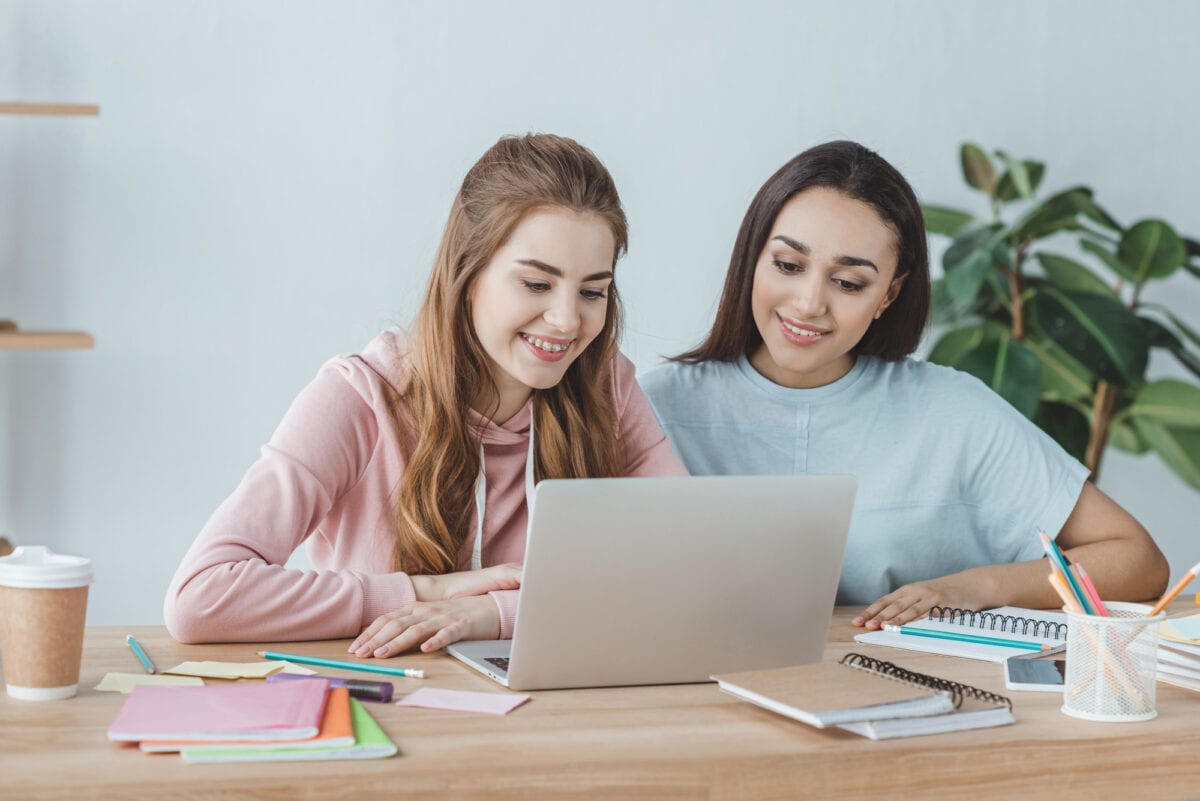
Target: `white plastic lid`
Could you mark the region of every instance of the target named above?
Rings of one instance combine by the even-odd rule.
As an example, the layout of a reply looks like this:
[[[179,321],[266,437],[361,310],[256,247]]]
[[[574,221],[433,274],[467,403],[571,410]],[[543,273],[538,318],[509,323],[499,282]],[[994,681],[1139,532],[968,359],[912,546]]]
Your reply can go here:
[[[0,558],[0,586],[27,589],[52,589],[69,588],[90,585],[93,580],[92,561],[83,557],[55,553],[45,546],[22,546],[15,549],[10,555]]]

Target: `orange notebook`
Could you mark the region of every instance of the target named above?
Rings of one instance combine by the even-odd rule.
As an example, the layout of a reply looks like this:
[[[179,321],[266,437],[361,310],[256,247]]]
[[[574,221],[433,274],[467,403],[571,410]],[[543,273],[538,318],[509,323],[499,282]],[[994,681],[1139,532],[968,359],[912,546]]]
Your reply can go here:
[[[141,741],[140,748],[145,753],[177,752],[184,748],[192,752],[246,750],[269,750],[273,748],[301,749],[306,748],[323,748],[351,746],[356,742],[351,716],[349,690],[344,687],[330,689],[319,733],[316,737],[303,740],[293,740],[159,741]]]

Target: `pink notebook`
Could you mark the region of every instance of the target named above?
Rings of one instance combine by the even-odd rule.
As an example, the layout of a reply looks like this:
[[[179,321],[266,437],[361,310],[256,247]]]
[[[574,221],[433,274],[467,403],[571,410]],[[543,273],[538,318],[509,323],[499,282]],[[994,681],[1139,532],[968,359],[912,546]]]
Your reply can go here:
[[[315,737],[319,732],[330,683],[322,679],[302,682],[213,685],[201,687],[184,687],[143,685],[135,687],[108,731],[109,739],[115,741],[169,740],[215,740],[232,739],[297,740]]]

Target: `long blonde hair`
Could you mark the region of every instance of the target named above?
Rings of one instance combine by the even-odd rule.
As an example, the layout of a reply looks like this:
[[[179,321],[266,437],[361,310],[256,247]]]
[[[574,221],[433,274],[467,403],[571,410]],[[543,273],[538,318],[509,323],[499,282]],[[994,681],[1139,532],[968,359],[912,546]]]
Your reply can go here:
[[[564,136],[531,135],[502,138],[469,170],[453,203],[424,300],[413,325],[411,381],[392,406],[393,421],[409,460],[398,491],[394,569],[411,573],[446,573],[454,569],[458,552],[472,524],[473,489],[480,469],[479,432],[469,430],[469,403],[487,386],[495,390],[487,356],[472,325],[468,299],[472,283],[526,215],[544,207],[596,214],[610,226],[615,241],[614,264],[627,247],[627,223],[612,176],[590,150]],[[599,334],[578,357],[555,387],[533,391],[532,412],[536,432],[534,465],[536,479],[618,476],[621,464],[611,371],[620,327],[620,306],[615,284],[609,287],[605,322]]]

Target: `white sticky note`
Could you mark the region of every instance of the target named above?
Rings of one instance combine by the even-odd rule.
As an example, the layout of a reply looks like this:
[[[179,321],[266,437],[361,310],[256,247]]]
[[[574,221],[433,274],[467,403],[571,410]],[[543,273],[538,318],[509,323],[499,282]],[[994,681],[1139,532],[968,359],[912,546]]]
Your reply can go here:
[[[531,696],[520,694],[461,691],[433,688],[421,688],[395,703],[399,706],[419,707],[455,711],[475,712],[498,715],[504,715],[529,700]]]

